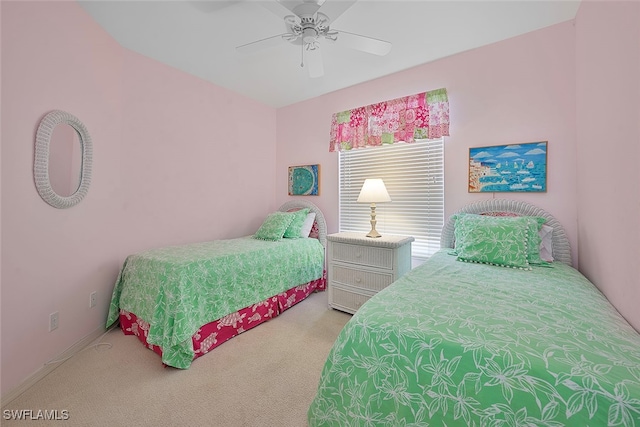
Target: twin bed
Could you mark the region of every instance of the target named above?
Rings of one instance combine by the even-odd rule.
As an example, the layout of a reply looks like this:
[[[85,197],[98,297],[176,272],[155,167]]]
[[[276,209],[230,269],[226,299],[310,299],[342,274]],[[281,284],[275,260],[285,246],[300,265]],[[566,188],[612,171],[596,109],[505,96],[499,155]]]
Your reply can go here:
[[[107,328],[118,321],[124,333],[137,336],[142,343],[160,355],[165,365],[183,369],[188,368],[194,360],[235,336],[278,315],[316,291],[324,290],[326,286],[325,259],[326,235],[326,222],[320,209],[311,202],[295,200],[283,204],[277,212],[269,216],[254,236],[153,249],[128,256],[122,267],[113,292],[107,323]],[[287,234],[294,224],[290,221],[294,211],[300,216],[299,227],[293,235]]]
[[[618,313],[598,290],[572,266],[570,248],[563,227],[548,213],[527,203],[501,200],[490,200],[469,205],[451,217],[442,231],[442,249],[429,259],[374,296],[357,311],[338,336],[324,366],[316,396],[307,412],[310,427],[325,426],[627,426],[640,425],[640,336]],[[551,244],[551,254],[544,254],[543,246]],[[536,236],[531,235],[531,223],[535,224]],[[553,263],[541,259],[553,255]]]

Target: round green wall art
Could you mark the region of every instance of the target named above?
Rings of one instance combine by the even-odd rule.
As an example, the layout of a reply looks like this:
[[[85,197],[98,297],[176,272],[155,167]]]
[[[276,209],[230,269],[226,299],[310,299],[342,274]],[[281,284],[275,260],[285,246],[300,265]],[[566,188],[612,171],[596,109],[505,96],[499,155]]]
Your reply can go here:
[[[304,166],[297,166],[289,167],[289,195],[318,195],[318,191],[319,187],[318,183],[319,173],[319,165],[308,165]]]

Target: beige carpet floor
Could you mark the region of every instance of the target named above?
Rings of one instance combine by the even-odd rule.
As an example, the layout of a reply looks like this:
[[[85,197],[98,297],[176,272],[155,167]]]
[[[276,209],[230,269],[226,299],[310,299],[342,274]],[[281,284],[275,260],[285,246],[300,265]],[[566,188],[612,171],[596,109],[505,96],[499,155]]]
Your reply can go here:
[[[271,426],[307,426],[306,413],[314,396],[324,362],[337,335],[351,315],[327,308],[327,291],[315,294],[273,319],[230,340],[194,362],[187,371],[163,367],[159,356],[147,349],[134,336],[126,336],[118,329],[112,330],[101,338],[101,342],[110,343],[110,348],[104,346],[92,347],[79,352],[3,408],[3,416],[6,410],[47,410],[67,411],[69,419],[64,421],[15,421],[0,419],[2,426],[214,426],[234,427]]]

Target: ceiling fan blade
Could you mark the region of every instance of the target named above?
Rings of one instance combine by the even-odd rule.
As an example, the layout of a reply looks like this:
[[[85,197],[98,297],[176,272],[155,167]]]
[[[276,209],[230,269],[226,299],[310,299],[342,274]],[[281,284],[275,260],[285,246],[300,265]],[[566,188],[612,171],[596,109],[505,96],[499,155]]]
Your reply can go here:
[[[253,53],[261,50],[279,45],[283,41],[283,37],[287,35],[287,33],[285,33],[252,42],[242,45],[236,47],[236,51],[240,53]]]
[[[313,78],[317,78],[323,76],[324,72],[323,61],[320,49],[316,47],[315,49],[307,50],[305,52],[306,64],[308,69],[309,77]]]
[[[388,54],[391,50],[392,44],[389,42],[340,30],[336,30],[338,33],[336,42],[349,48],[381,56]]]

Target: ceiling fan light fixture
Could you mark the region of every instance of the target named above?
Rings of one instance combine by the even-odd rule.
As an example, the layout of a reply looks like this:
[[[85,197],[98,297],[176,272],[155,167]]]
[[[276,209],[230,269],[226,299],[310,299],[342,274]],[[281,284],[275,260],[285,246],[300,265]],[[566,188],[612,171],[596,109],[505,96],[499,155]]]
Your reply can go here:
[[[317,39],[318,35],[318,31],[314,28],[305,28],[302,32],[302,39],[305,45],[308,44],[314,43]]]

